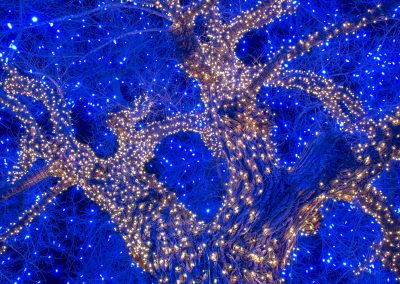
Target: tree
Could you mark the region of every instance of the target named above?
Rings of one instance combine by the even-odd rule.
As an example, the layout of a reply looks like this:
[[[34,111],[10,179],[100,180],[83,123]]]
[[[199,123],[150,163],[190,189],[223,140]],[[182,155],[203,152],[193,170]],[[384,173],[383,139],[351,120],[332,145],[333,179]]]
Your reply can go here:
[[[134,126],[151,114],[154,104],[150,94],[144,94],[136,99],[133,106],[113,113],[107,121],[118,139],[118,149],[112,157],[99,157],[90,146],[79,141],[74,133],[71,112],[64,97],[64,91],[52,77],[46,78],[53,86],[19,73],[4,62],[3,70],[6,74],[2,84],[6,95],[0,102],[12,111],[25,126],[26,131],[20,138],[21,151],[18,165],[11,170],[12,186],[0,199],[4,201],[46,178],[55,177],[58,182],[28,209],[23,212],[17,223],[11,225],[0,238],[5,250],[8,239],[19,232],[37,216],[58,195],[71,186],[78,185],[88,197],[110,215],[136,263],[162,282],[210,281],[220,279],[226,282],[278,282],[283,279],[279,271],[287,265],[301,233],[313,234],[317,231],[322,218],[320,209],[328,199],[343,200],[359,207],[374,218],[382,228],[384,240],[374,246],[375,253],[370,259],[381,258],[384,264],[399,276],[400,220],[384,196],[371,183],[394,159],[399,158],[399,139],[400,109],[379,120],[369,116],[351,90],[313,72],[286,68],[285,64],[342,34],[351,34],[368,25],[387,21],[394,4],[379,4],[353,21],[330,26],[311,34],[297,43],[277,50],[267,62],[248,65],[238,58],[235,50],[239,41],[250,31],[272,23],[284,15],[295,13],[298,6],[295,1],[278,0],[259,4],[231,19],[227,19],[219,11],[217,1],[210,0],[194,2],[186,5],[174,0],[165,0],[152,3],[131,3],[133,9],[144,10],[169,21],[168,31],[179,48],[181,57],[181,68],[200,85],[204,111],[174,114],[139,128]],[[208,224],[200,220],[146,168],[161,140],[177,132],[198,132],[212,154],[228,163],[229,177],[222,205],[212,222]],[[264,85],[302,91],[316,97],[327,111],[341,126],[342,132],[331,130],[321,134],[308,146],[295,166],[287,169],[281,167],[271,138],[273,126],[270,111],[257,105],[257,94]],[[43,104],[49,112],[52,132],[46,135],[21,98],[28,97]],[[93,53],[126,36],[147,32],[157,32],[161,29],[147,29],[128,33],[99,46],[88,53]],[[29,172],[37,159],[46,160],[46,166],[33,173]]]

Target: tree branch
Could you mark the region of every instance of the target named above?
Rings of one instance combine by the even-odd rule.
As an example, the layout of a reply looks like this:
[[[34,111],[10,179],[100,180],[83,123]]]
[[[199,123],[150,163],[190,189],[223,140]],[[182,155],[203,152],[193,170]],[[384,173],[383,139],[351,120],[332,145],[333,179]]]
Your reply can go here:
[[[385,14],[390,11],[390,7],[395,6],[393,2],[388,6],[379,5],[374,9],[368,11],[364,16],[360,17],[353,23],[345,22],[340,25],[332,25],[331,27],[327,27],[322,31],[308,35],[305,40],[300,40],[297,45],[293,45],[286,48],[283,48],[274,55],[272,61],[267,64],[258,67],[260,70],[250,86],[250,90],[258,91],[262,84],[280,70],[285,62],[290,61],[310,51],[314,47],[319,46],[332,39],[343,34],[353,34],[360,29],[370,24],[388,20],[390,18]]]
[[[226,28],[227,32],[231,38],[232,44],[236,44],[237,41],[247,32],[253,29],[260,28],[274,21],[280,17],[285,14],[291,14],[295,12],[297,6],[292,4],[292,1],[286,0],[279,0],[275,1],[271,0],[267,0],[257,6],[256,7],[244,12],[232,20],[232,22],[228,24]]]

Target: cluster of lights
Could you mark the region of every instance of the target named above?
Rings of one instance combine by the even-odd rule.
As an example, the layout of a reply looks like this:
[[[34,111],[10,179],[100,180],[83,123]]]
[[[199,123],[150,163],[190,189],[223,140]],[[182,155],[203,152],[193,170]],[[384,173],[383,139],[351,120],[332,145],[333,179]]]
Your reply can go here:
[[[283,64],[340,34],[352,33],[369,23],[388,19],[380,11],[380,4],[357,23],[345,23],[340,27],[327,27],[324,32],[311,35],[288,49],[277,52],[271,63],[247,66],[235,56],[235,47],[246,32],[273,22],[283,15],[294,13],[297,6],[296,1],[278,0],[261,4],[226,23],[218,12],[218,1],[206,0],[183,7],[178,0],[166,0],[147,5],[160,11],[172,22],[171,33],[181,38],[182,47],[192,47],[181,67],[200,84],[205,111],[200,114],[178,114],[136,130],[135,124],[151,113],[152,101],[147,95],[137,99],[133,107],[111,115],[108,123],[118,138],[119,149],[113,157],[101,159],[89,147],[77,141],[72,131],[71,116],[59,87],[55,93],[48,85],[21,75],[4,63],[3,68],[7,75],[2,85],[7,95],[0,103],[11,109],[25,126],[25,133],[20,140],[21,151],[18,164],[11,173],[15,187],[3,196],[4,200],[42,179],[52,176],[60,180],[49,193],[43,193],[32,207],[23,212],[18,223],[13,223],[0,239],[3,244],[36,217],[57,195],[70,186],[79,185],[88,197],[110,214],[136,263],[157,277],[160,282],[176,281],[182,283],[221,279],[232,282],[276,282],[283,281],[278,271],[288,264],[299,233],[316,233],[322,217],[320,208],[328,198],[358,204],[381,225],[384,236],[383,241],[375,247],[376,254],[371,260],[380,257],[383,263],[399,275],[400,257],[400,223],[385,201],[385,197],[371,185],[372,180],[395,158],[400,158],[398,126],[400,122],[400,111],[379,121],[375,121],[367,117],[361,105],[350,90],[335,84],[330,80],[308,71],[284,70]],[[263,84],[304,91],[317,97],[331,116],[336,119],[344,131],[359,137],[359,142],[351,147],[360,164],[356,171],[343,173],[329,184],[320,183],[314,192],[290,191],[284,185],[279,160],[275,155],[276,146],[271,140],[271,126],[269,110],[260,110],[256,104],[256,95]],[[146,165],[154,156],[154,150],[163,138],[181,131],[197,131],[215,156],[223,157],[227,162],[230,176],[222,205],[211,224],[203,223],[157,180],[156,176],[146,171]],[[53,130],[52,137],[45,136],[36,121],[20,100],[20,96],[27,96],[44,104],[50,114]],[[203,14],[208,42],[193,34],[196,16]],[[24,178],[37,158],[46,159],[47,165],[38,173]],[[210,262],[206,270],[204,259]]]

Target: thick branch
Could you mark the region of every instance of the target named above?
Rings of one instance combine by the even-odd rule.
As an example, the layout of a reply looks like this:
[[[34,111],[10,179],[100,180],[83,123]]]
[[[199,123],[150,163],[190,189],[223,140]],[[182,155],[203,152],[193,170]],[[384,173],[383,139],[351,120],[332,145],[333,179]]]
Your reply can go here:
[[[330,115],[338,121],[345,130],[352,133],[357,130],[360,131],[367,131],[361,121],[366,118],[366,114],[361,104],[354,94],[348,89],[342,86],[335,84],[333,81],[318,75],[310,71],[289,70],[291,71],[283,71],[273,75],[269,84],[275,87],[280,87],[288,89],[297,89],[308,93],[318,98]]]
[[[39,170],[25,178],[21,180],[16,182],[14,188],[10,191],[4,194],[0,197],[0,202],[4,201],[21,192],[51,176],[51,175],[48,171],[48,166],[44,168]]]
[[[12,224],[12,226],[8,228],[5,232],[0,235],[0,243],[5,244],[8,239],[14,235],[18,233],[38,216],[43,212],[47,205],[51,203],[58,195],[67,189],[71,185],[61,182],[52,188],[51,187],[50,192],[40,194],[42,200],[37,201],[28,209],[23,212],[18,218],[17,223]],[[3,250],[4,252],[4,245]]]

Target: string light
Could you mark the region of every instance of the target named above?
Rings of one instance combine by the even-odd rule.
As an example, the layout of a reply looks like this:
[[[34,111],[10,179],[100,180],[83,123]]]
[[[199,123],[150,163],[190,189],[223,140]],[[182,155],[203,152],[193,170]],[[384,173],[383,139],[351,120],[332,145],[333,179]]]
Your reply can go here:
[[[354,23],[346,22],[339,26],[332,26],[311,35],[286,49],[278,50],[271,63],[246,66],[235,54],[235,46],[247,31],[270,24],[283,15],[295,14],[297,6],[296,1],[279,0],[262,3],[225,24],[218,10],[218,1],[208,0],[195,2],[183,8],[178,0],[164,0],[145,6],[162,12],[172,23],[170,30],[188,54],[181,66],[189,76],[199,81],[205,112],[198,114],[177,114],[159,122],[153,122],[138,130],[134,126],[151,112],[152,102],[150,96],[144,95],[136,100],[133,107],[111,115],[108,123],[118,138],[119,148],[112,158],[98,158],[90,147],[78,141],[72,131],[71,114],[67,107],[60,87],[55,91],[46,84],[22,75],[3,62],[3,69],[8,74],[2,84],[7,98],[0,98],[0,103],[11,110],[25,126],[25,132],[20,141],[21,151],[18,164],[10,172],[14,188],[0,198],[5,200],[47,177],[57,177],[58,182],[49,193],[43,193],[33,206],[22,213],[18,223],[12,223],[0,238],[4,250],[8,239],[20,231],[45,209],[53,198],[72,185],[80,186],[87,196],[109,213],[136,263],[158,278],[160,282],[176,281],[182,283],[211,280],[207,270],[201,269],[203,258],[210,259],[214,276],[232,282],[282,282],[279,270],[287,265],[300,233],[312,234],[317,231],[322,217],[320,210],[326,199],[343,200],[358,205],[380,223],[384,236],[383,241],[375,247],[375,254],[371,260],[378,258],[399,277],[400,237],[400,222],[382,194],[370,182],[394,159],[400,159],[400,151],[397,147],[399,138],[396,128],[400,123],[400,108],[392,115],[378,121],[369,118],[352,91],[312,72],[299,70],[284,70],[284,64],[341,34],[350,34],[371,23],[387,20],[380,4]],[[357,137],[357,143],[352,143],[352,151],[361,165],[354,171],[345,171],[327,184],[320,180],[313,192],[291,191],[285,185],[279,159],[275,155],[276,146],[271,139],[272,124],[270,111],[258,109],[255,96],[264,84],[276,87],[301,90],[317,97],[330,115],[338,121],[344,131]],[[187,208],[152,175],[146,171],[146,165],[154,156],[154,150],[163,138],[178,132],[197,131],[213,154],[227,161],[230,177],[226,185],[226,196],[212,223],[206,224]],[[51,138],[46,136],[21,100],[22,95],[42,102],[49,112],[53,130]],[[192,32],[198,15],[204,15],[208,41],[203,41]],[[34,162],[41,157],[48,164],[38,172],[25,178]],[[378,152],[378,158],[372,158],[371,151]],[[280,192],[270,192],[275,185]]]

